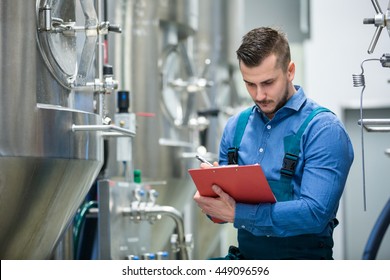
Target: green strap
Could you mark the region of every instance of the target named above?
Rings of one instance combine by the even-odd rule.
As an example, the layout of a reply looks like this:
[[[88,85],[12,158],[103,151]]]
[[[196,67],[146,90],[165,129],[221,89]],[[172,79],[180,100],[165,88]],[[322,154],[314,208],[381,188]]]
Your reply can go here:
[[[251,114],[253,107],[250,107],[241,112],[235,129],[235,133],[233,142],[233,146],[237,148],[239,147],[245,130],[245,128],[248,122],[250,114]],[[295,135],[291,135],[296,139],[297,139],[299,143],[303,133],[310,122],[318,113],[325,112],[330,112],[330,110],[326,108],[322,107],[317,107],[319,108],[314,109],[311,113],[305,120],[300,127]],[[296,146],[296,141],[293,140],[294,144],[290,146]],[[288,140],[292,140],[291,138]],[[298,148],[299,150],[299,145]]]
[[[298,130],[296,134],[291,135],[284,137],[284,152],[285,152],[281,169],[280,168],[281,178],[277,181],[269,181],[272,190],[274,194],[278,201],[287,201],[293,199],[293,190],[291,182],[293,177],[295,173],[299,158],[300,146],[301,138],[309,123],[318,113],[325,112],[330,112],[327,108],[319,107],[314,109],[301,125]]]
[[[301,138],[306,128],[310,122],[318,113],[325,112],[330,112],[330,110],[326,108],[322,107],[317,107],[319,108],[314,109],[309,116],[308,116],[299,129],[296,135],[300,140]]]
[[[283,161],[283,165],[281,171],[282,175],[284,175],[290,179],[294,175],[296,166],[298,161],[300,149],[300,144],[301,138],[308,125],[313,118],[318,114],[322,112],[331,112],[327,108],[321,107],[317,107],[319,108],[314,109],[301,125],[296,134],[291,135],[287,136],[283,139],[284,141],[284,147],[285,155]]]
[[[234,138],[233,142],[233,146],[237,149],[240,145],[245,129],[246,126],[248,122],[250,114],[251,114],[253,107],[250,107],[241,112],[236,126]]]
[[[284,145],[285,153],[294,155],[298,157],[300,149],[300,144],[301,138],[308,125],[313,118],[318,114],[322,112],[330,112],[330,110],[326,108],[322,107],[317,107],[319,108],[314,109],[301,125],[296,134],[287,136],[284,139]]]
[[[229,165],[234,164],[238,164],[238,152],[241,141],[247,124],[252,111],[253,106],[241,112],[238,118],[236,126],[235,131],[233,142],[233,147],[229,147],[228,150],[228,163]]]
[[[323,107],[318,107],[312,111],[302,124],[295,135],[286,136],[284,139],[285,154],[289,157],[291,156],[297,159],[299,154],[300,148],[300,141],[303,134],[305,130],[310,122],[318,113],[325,112],[332,112],[328,109]],[[238,155],[237,153],[247,124],[252,111],[253,107],[249,107],[240,113],[235,130],[235,133],[233,141],[233,147],[229,148],[230,153],[235,153],[236,158]],[[239,162],[237,157],[234,163]],[[289,175],[292,176],[293,172]],[[293,158],[290,159],[294,160]]]

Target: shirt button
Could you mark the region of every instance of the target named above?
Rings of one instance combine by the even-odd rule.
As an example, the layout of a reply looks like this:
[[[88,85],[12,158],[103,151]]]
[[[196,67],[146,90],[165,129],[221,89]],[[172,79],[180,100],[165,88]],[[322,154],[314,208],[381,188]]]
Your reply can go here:
[[[267,125],[267,129],[270,130],[271,129],[271,125]]]
[[[244,229],[245,229],[245,225],[242,225],[241,228]]]
[[[260,148],[259,151],[261,153],[263,153],[264,149],[262,148]]]

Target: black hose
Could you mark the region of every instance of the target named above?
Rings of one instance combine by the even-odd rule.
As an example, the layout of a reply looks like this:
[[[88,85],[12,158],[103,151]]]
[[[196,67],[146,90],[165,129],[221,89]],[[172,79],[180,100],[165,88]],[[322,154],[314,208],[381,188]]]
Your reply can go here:
[[[365,260],[372,260],[376,259],[377,254],[382,241],[385,234],[390,223],[390,199],[389,199],[379,216],[372,230],[368,240],[365,247],[362,259]]]

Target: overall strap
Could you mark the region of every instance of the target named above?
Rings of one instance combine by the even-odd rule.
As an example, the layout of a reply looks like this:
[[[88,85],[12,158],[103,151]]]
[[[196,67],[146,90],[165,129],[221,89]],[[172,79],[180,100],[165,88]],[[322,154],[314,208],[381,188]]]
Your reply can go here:
[[[312,119],[318,114],[322,112],[330,112],[330,110],[326,108],[322,107],[317,107],[319,108],[314,109],[301,125],[296,134],[287,136],[284,139],[284,145],[285,155],[283,161],[283,165],[281,170],[281,174],[291,179],[295,172],[295,169],[298,161],[300,149],[300,144],[301,138],[305,130]]]
[[[279,201],[288,201],[293,199],[293,187],[291,183],[293,177],[295,173],[296,167],[298,163],[300,150],[300,146],[301,138],[310,121],[320,112],[330,111],[322,107],[319,107],[311,112],[309,116],[305,119],[299,128],[296,134],[291,135],[284,137],[284,152],[285,152],[281,169],[280,171],[281,175],[279,181],[269,181],[272,190],[278,202]]]
[[[249,107],[240,113],[235,130],[235,132],[233,142],[233,147],[228,148],[228,164],[238,164],[238,152],[241,141],[247,124],[252,111],[253,107]]]
[[[328,109],[323,107],[319,107],[315,109],[314,109],[309,116],[308,116],[299,129],[296,135],[300,139],[304,132],[306,128],[310,122],[318,113],[325,112],[332,112]]]

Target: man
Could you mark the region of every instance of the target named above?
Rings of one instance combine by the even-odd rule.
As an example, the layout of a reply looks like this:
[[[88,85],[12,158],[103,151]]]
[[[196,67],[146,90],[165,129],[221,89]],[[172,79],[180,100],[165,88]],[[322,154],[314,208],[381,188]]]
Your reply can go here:
[[[277,200],[274,204],[267,203],[252,205],[237,202],[217,186],[212,187],[218,198],[203,197],[197,192],[193,198],[205,214],[214,218],[232,223],[238,230],[238,248],[231,247],[225,259],[333,259],[333,229],[338,223],[336,216],[340,200],[353,159],[353,149],[349,138],[342,124],[335,115],[306,97],[302,88],[293,84],[295,72],[295,63],[291,61],[289,45],[285,35],[280,30],[264,27],[253,30],[246,34],[237,52],[240,70],[247,89],[255,104],[248,112],[246,119],[247,123],[241,130],[242,138],[239,144],[232,142],[235,136],[237,123],[242,121],[239,113],[228,120],[220,144],[219,165],[233,164],[246,165],[257,163],[261,165]],[[207,168],[206,164],[202,163],[201,168]]]

